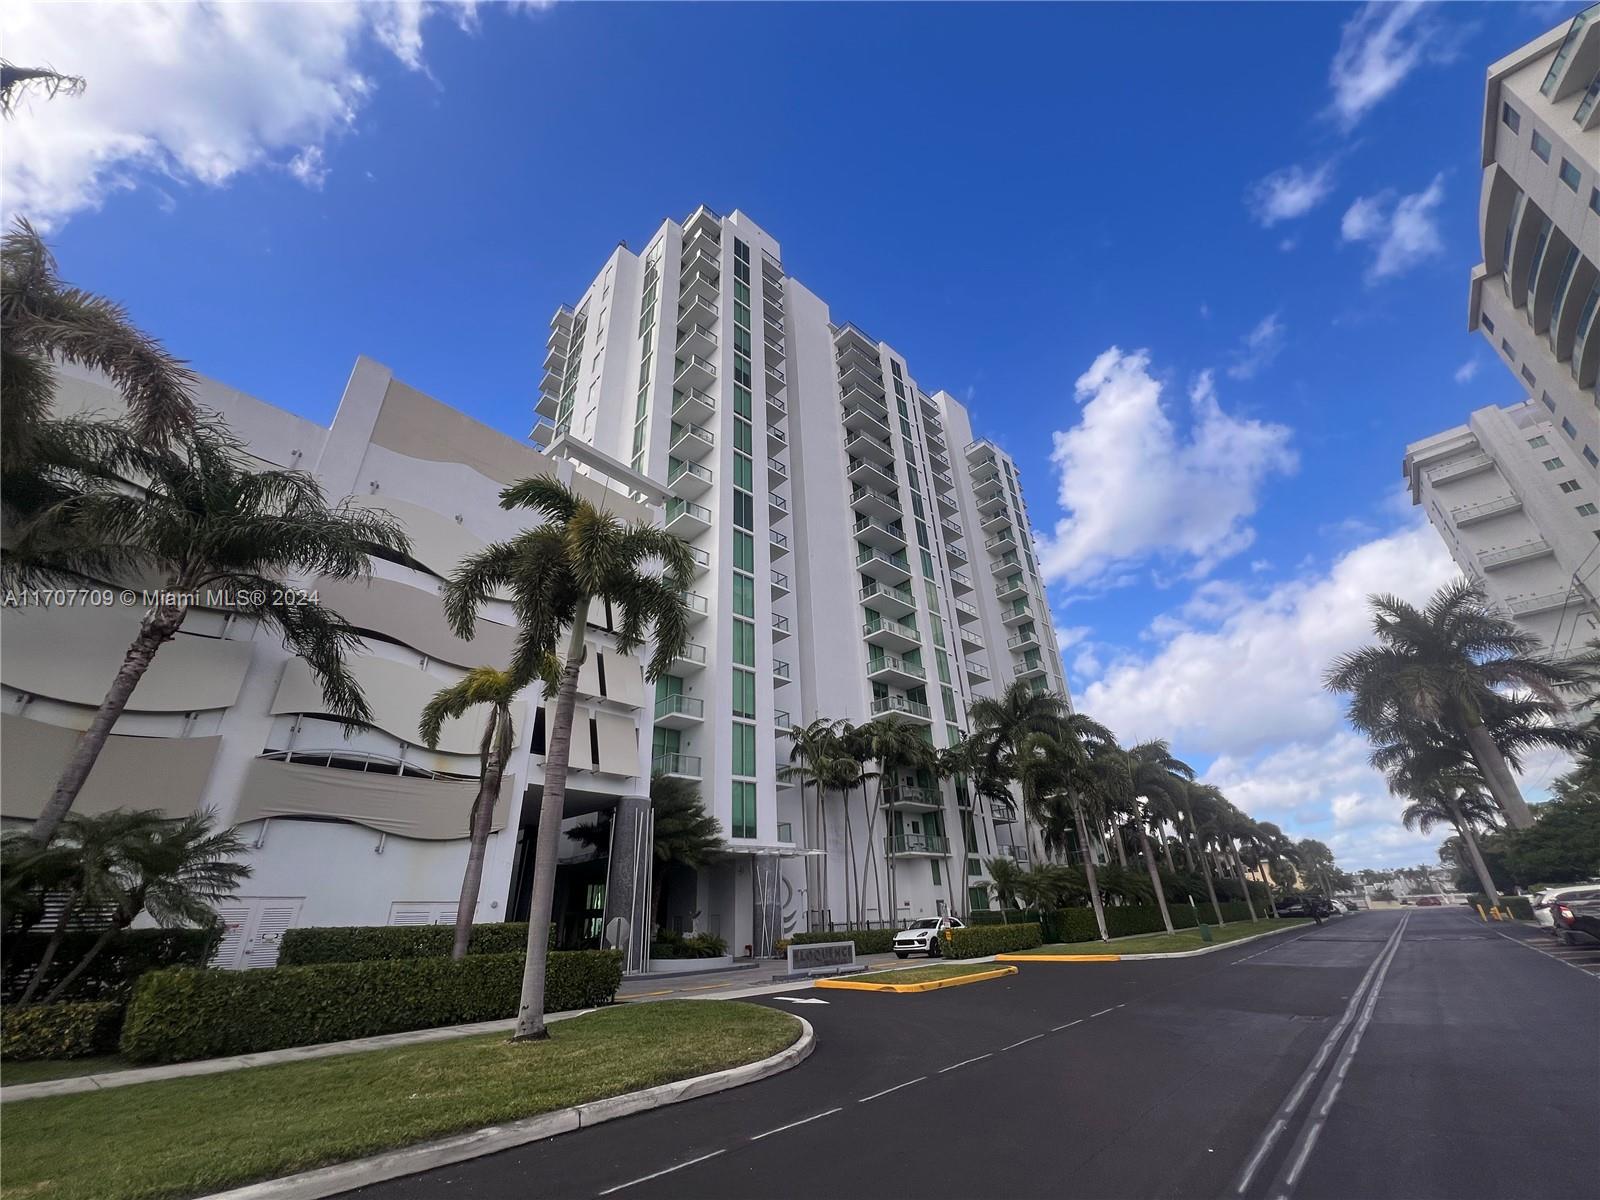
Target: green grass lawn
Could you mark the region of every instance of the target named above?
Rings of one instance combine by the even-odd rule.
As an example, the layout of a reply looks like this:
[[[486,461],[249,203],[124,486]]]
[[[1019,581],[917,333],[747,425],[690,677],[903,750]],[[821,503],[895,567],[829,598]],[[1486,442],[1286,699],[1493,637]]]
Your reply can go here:
[[[988,962],[975,963],[943,963],[911,968],[840,977],[847,980],[877,983],[909,984],[927,982],[995,970],[998,965]]]
[[[1116,954],[1125,957],[1132,955],[1179,952],[1200,949],[1210,944],[1224,943],[1266,932],[1310,923],[1308,918],[1285,918],[1252,922],[1232,922],[1225,926],[1212,926],[1212,943],[1203,942],[1198,929],[1183,930],[1171,935],[1163,933],[1120,939],[1107,943],[1096,941],[1046,945],[1016,953],[1023,955],[1064,955],[1077,956]]]
[[[0,1191],[19,1200],[125,1200],[194,1196],[707,1073],[764,1058],[795,1042],[801,1029],[789,1015],[752,1004],[709,1001],[667,1001],[610,1008],[549,1026],[549,1041],[514,1045],[497,1034],[6,1104],[0,1134]]]
[[[25,1061],[0,1061],[0,1086],[12,1086],[134,1068],[137,1065],[119,1056],[101,1056],[67,1060]]]

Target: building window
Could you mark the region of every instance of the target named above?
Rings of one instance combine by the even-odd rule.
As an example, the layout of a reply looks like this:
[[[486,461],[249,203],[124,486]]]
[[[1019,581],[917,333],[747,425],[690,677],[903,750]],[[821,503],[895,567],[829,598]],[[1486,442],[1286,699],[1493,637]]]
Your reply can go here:
[[[1589,206],[1593,212],[1600,216],[1600,187],[1593,187],[1591,191],[1589,199]]]
[[[1549,411],[1555,412],[1555,404],[1547,391],[1541,394],[1541,401]]]
[[[1549,163],[1551,151],[1551,143],[1535,129],[1531,136],[1531,143],[1533,151],[1542,161]]]
[[[1502,103],[1502,121],[1514,134],[1520,131],[1520,113],[1508,103]]]
[[[1547,437],[1540,435],[1528,440],[1528,445],[1532,448],[1541,448],[1548,445]]]
[[[1558,172],[1559,177],[1574,193],[1578,192],[1581,180],[1581,172],[1570,161],[1563,157]]]
[[[1500,347],[1504,355],[1510,360],[1515,361],[1515,352],[1508,340],[1502,338],[1500,342]]]
[[[756,803],[756,783],[745,781],[734,781],[732,785],[732,828],[731,835],[736,838],[757,838]]]
[[[755,664],[755,627],[753,623],[745,620],[734,620],[732,631],[732,651],[734,663],[752,668]]]
[[[1545,469],[1551,471],[1561,469],[1563,465],[1562,461],[1558,456],[1550,459],[1544,460],[1543,465]]]
[[[1575,427],[1569,419],[1563,417],[1561,421],[1561,426],[1563,431],[1569,439],[1575,440],[1576,436],[1576,432]]]
[[[1529,366],[1523,365],[1520,371],[1521,376],[1530,388],[1536,386],[1536,379]]]
[[[1581,490],[1581,485],[1575,480],[1566,480],[1559,483],[1559,490],[1564,493],[1572,493]]]
[[[1582,452],[1584,459],[1592,466],[1600,466],[1600,458],[1592,448],[1585,446]]]
[[[751,777],[756,773],[755,726],[735,721],[732,727],[732,775]]]
[[[1580,516],[1593,516],[1600,512],[1600,510],[1595,503],[1590,502],[1577,506],[1576,511]]]
[[[756,680],[753,672],[736,668],[732,672],[733,694],[733,714],[751,720],[755,720],[756,690]]]
[[[1492,335],[1495,331],[1494,321],[1486,314],[1479,317],[1483,328]]]

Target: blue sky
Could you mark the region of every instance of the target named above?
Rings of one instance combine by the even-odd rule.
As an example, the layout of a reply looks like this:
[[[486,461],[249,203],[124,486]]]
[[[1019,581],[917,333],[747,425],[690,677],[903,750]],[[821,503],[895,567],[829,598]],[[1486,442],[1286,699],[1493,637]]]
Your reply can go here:
[[[0,19],[10,57],[88,75],[84,97],[33,105],[8,127],[4,208],[45,222],[69,279],[125,301],[137,320],[206,373],[277,404],[326,421],[357,353],[380,359],[411,383],[517,436],[527,431],[549,312],[578,293],[618,238],[640,246],[664,216],[741,207],[782,240],[786,268],[848,318],[901,349],[922,385],[967,399],[978,431],[1005,444],[1024,471],[1076,698],[1128,738],[1164,735],[1252,814],[1329,841],[1350,867],[1431,860],[1431,842],[1398,829],[1396,807],[1314,678],[1323,661],[1362,639],[1361,595],[1379,588],[1419,596],[1451,573],[1440,544],[1399,498],[1402,446],[1520,392],[1465,327],[1467,272],[1476,261],[1477,157],[1484,66],[1574,12],[1566,5],[677,6],[575,5],[38,6],[17,2]]]

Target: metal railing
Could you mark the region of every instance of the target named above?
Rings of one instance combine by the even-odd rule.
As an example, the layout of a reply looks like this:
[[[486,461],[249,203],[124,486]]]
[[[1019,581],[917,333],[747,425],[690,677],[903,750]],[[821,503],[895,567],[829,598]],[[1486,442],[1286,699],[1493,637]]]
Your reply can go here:
[[[695,719],[703,719],[704,705],[702,700],[680,694],[669,694],[657,700],[654,712],[657,720],[674,715],[679,715]]]

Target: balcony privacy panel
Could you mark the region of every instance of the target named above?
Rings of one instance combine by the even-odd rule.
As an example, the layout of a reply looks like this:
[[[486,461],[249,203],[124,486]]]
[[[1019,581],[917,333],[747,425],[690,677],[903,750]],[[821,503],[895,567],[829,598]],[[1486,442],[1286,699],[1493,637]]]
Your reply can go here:
[[[114,735],[109,738],[72,810],[77,814],[94,815],[116,809],[159,809],[171,816],[184,816],[198,808],[221,741],[220,737],[186,738],[154,738]],[[55,786],[79,736],[79,731],[8,714],[0,717],[0,816],[21,819],[36,818]]]
[[[358,824],[401,838],[442,841],[468,838],[469,814],[479,786],[476,781],[437,780],[255,759],[251,763],[241,790],[235,824],[272,817],[336,819]],[[503,829],[510,799],[515,793],[515,779],[505,778],[495,808],[491,829]]]

